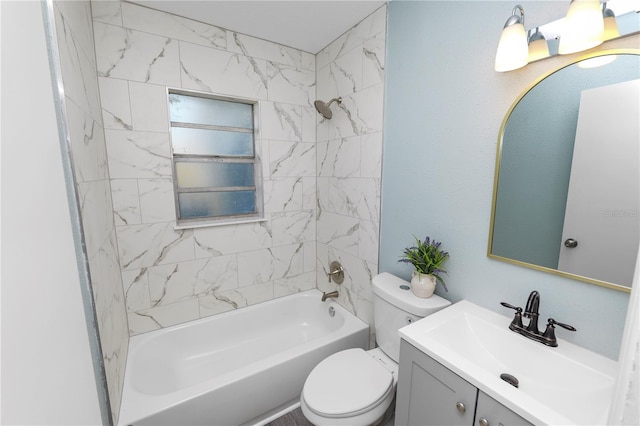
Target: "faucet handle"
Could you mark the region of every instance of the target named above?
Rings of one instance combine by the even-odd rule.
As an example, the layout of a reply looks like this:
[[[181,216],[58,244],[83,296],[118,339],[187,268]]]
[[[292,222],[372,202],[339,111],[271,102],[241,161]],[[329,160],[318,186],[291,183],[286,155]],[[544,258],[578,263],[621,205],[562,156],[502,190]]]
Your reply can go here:
[[[555,321],[553,318],[549,318],[547,326],[545,331],[543,335],[544,341],[542,342],[549,346],[556,347],[558,346],[557,340],[555,334],[555,325],[556,325],[571,331],[577,331],[573,326]]]
[[[511,323],[509,327],[509,328],[513,330],[515,326],[515,328],[523,328],[522,319],[522,313],[523,309],[521,307],[517,307],[505,302],[501,302],[501,305],[507,308],[512,309],[516,311],[514,318]]]
[[[558,322],[554,319],[553,318],[549,318],[547,327],[552,326],[552,327],[556,325],[571,331],[577,331],[576,328],[570,325]]]
[[[510,308],[508,309],[513,309],[520,313],[522,312],[522,308],[521,307],[517,307],[505,302],[501,302],[500,304],[505,307]]]
[[[344,269],[341,264],[337,261],[332,261],[330,264],[330,272],[327,273],[329,283],[333,280],[338,285],[343,283],[345,274],[344,273]]]

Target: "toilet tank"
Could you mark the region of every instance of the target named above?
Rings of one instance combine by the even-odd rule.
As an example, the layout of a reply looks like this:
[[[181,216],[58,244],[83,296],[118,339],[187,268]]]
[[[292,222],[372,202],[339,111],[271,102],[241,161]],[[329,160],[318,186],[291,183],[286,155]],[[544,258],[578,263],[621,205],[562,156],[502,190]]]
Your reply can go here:
[[[372,282],[374,297],[374,322],[377,344],[390,358],[399,363],[400,338],[398,332],[400,328],[449,306],[451,302],[435,294],[429,298],[420,298],[414,295],[410,289],[410,283],[389,273],[384,272],[373,277]]]

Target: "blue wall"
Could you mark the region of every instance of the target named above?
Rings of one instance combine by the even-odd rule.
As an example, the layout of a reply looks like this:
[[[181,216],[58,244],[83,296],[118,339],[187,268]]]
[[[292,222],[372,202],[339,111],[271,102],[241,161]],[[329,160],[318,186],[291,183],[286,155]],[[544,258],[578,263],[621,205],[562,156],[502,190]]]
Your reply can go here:
[[[613,358],[617,358],[629,294],[493,260],[486,256],[490,219],[497,138],[501,123],[510,106],[536,78],[571,61],[575,55],[544,60],[510,73],[496,73],[493,69],[495,50],[504,22],[511,13],[512,3],[485,1],[394,1],[389,3],[386,84],[380,256],[379,270],[393,273],[406,279],[410,277],[410,267],[398,262],[402,249],[412,243],[412,234],[421,237],[429,235],[441,241],[451,255],[447,265],[450,272],[446,278],[449,294],[438,288],[437,293],[455,302],[464,299],[506,315],[512,314],[499,305],[500,300],[523,306],[530,291],[536,288],[541,294],[541,316],[543,320],[550,316],[578,327],[576,334],[561,330],[558,336]],[[565,1],[521,2],[527,14],[528,27],[542,24],[561,17],[568,6]]]

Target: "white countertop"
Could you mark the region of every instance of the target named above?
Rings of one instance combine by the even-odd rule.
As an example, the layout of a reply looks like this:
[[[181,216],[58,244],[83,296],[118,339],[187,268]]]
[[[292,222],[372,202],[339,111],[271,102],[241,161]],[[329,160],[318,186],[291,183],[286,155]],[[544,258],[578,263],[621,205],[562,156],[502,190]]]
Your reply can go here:
[[[534,424],[564,425],[569,424],[605,424],[613,392],[617,368],[617,363],[610,359],[558,338],[558,347],[549,347],[507,329],[512,319],[464,300],[399,330],[402,338],[511,410]],[[508,373],[518,378],[520,385],[517,389],[498,377],[503,373]]]

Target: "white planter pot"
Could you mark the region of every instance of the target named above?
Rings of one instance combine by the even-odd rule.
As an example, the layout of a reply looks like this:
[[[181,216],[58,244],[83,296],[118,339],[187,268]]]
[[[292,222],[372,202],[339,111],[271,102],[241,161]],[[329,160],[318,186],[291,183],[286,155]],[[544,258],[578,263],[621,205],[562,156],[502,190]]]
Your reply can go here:
[[[417,271],[413,271],[411,282],[411,289],[414,294],[418,297],[423,298],[428,298],[432,296],[434,292],[436,285],[436,277],[432,275],[418,273]]]

